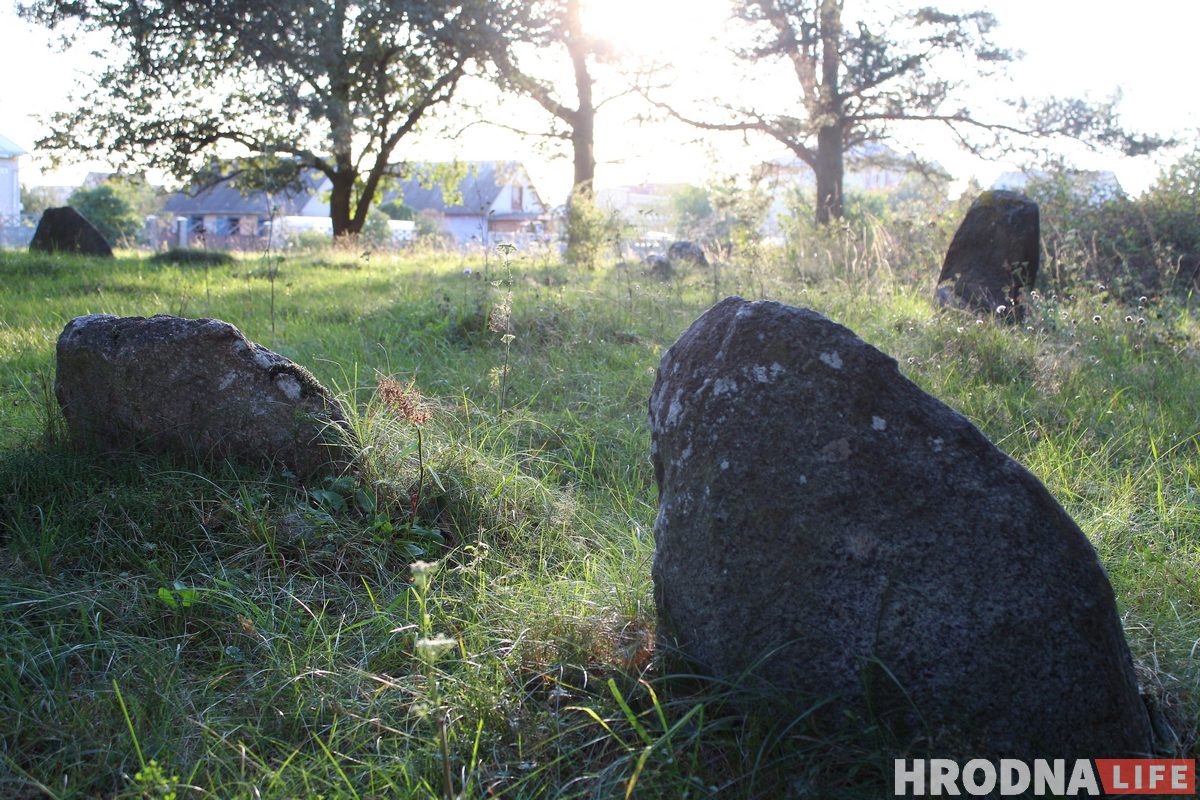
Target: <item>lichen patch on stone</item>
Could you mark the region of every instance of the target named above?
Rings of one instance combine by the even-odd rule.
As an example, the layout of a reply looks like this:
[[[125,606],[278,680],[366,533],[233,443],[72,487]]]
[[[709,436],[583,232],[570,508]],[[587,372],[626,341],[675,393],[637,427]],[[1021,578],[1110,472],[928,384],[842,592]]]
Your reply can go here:
[[[664,422],[664,428],[668,429],[673,427],[677,424],[679,416],[682,410],[680,402],[683,393],[682,388],[676,392],[676,396],[672,399],[668,408],[666,420]]]
[[[717,397],[732,392],[736,392],[738,388],[737,382],[720,376],[713,384],[712,396]]]
[[[298,401],[301,396],[301,386],[298,380],[294,376],[284,373],[280,373],[275,378],[274,382],[276,386],[289,400]]]
[[[820,361],[833,369],[841,370],[843,363],[839,353],[835,351],[824,352],[819,355]]]

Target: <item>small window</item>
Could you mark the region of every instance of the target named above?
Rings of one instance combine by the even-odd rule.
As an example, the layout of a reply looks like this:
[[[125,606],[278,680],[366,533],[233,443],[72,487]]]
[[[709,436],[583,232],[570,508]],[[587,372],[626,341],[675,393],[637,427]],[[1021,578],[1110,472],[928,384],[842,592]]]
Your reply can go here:
[[[240,217],[228,216],[230,217],[220,217],[217,221],[217,226],[216,235],[221,236],[237,236],[240,232]]]
[[[523,195],[524,195],[523,186],[517,185],[512,187],[512,211],[517,212],[524,210]]]

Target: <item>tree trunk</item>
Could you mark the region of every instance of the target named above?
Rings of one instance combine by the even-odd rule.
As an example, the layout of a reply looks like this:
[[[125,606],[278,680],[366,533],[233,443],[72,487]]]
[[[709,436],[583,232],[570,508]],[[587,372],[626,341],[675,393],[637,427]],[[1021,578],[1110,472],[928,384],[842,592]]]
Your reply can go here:
[[[595,175],[594,140],[594,109],[589,109],[586,115],[581,107],[576,124],[572,131],[572,141],[574,161],[573,191],[591,193]]]
[[[330,215],[335,243],[348,235],[358,234],[362,227],[361,221],[356,222],[353,205],[353,189],[357,174],[352,156],[354,128],[353,115],[351,111],[352,79],[346,61],[345,29],[347,17],[348,0],[335,0],[323,40],[326,50],[321,54],[332,61],[328,104],[326,114],[330,124],[334,170],[329,176],[332,182],[330,202]]]
[[[845,102],[840,90],[841,45],[842,37],[842,0],[822,0],[819,13],[820,36],[822,45],[821,69],[822,78],[819,90],[821,119],[832,121],[821,125],[817,132],[817,155],[815,167],[817,186],[816,221],[820,226],[843,217],[844,136],[846,123]]]
[[[838,125],[819,128],[816,165],[815,166],[817,199],[815,216],[817,225],[825,225],[836,219],[841,219],[844,214],[843,191],[844,159],[842,126]]]
[[[335,242],[346,236],[358,233],[361,229],[361,224],[355,226],[351,210],[351,206],[354,178],[354,174],[340,171],[331,176],[332,186],[330,198],[330,214]]]
[[[567,34],[566,45],[572,61],[578,99],[577,111],[571,121],[574,164],[574,180],[572,194],[579,192],[591,194],[595,173],[594,142],[594,122],[596,113],[593,96],[594,80],[590,74],[587,62],[590,45],[582,30],[580,0],[568,0],[565,19]]]

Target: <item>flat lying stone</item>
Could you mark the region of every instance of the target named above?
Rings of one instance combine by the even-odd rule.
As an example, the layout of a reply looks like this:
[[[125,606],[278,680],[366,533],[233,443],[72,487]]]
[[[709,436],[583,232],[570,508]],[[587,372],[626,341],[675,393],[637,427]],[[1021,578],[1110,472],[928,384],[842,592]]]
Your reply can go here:
[[[175,453],[218,461],[228,458],[251,463],[270,463],[289,469],[302,478],[339,471],[352,457],[344,442],[345,419],[331,395],[307,370],[280,355],[249,341],[235,326],[219,320],[182,318],[163,315],[148,318],[89,315],[70,320],[57,341],[56,395],[74,441],[81,446],[110,450],[131,449]]]

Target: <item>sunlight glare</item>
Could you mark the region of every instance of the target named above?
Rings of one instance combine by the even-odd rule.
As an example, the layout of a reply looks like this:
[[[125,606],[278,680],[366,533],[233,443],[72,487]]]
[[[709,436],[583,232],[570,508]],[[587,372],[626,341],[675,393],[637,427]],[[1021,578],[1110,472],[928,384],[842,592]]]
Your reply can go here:
[[[618,53],[632,56],[674,61],[679,51],[696,48],[696,44],[710,39],[714,31],[721,28],[720,5],[710,0],[585,0],[583,11],[584,30],[590,35],[610,43]]]

